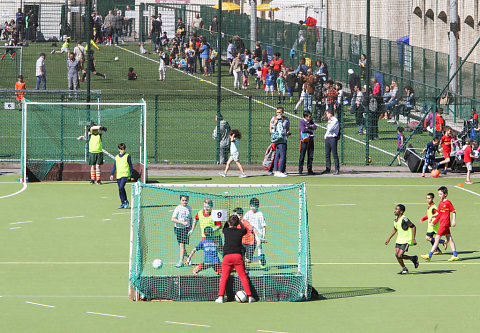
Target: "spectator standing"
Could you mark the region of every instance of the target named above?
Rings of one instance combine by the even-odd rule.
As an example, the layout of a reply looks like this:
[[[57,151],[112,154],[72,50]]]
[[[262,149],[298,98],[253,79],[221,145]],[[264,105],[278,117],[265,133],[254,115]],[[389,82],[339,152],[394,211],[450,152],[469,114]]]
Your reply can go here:
[[[45,57],[45,53],[41,53],[39,57],[36,62],[36,90],[39,90],[40,84],[41,81],[43,90],[46,90],[46,76]]]
[[[314,87],[316,82],[316,78],[313,74],[312,69],[309,68],[307,71],[307,74],[305,78],[305,82],[303,87],[304,95],[304,111],[307,111],[312,112],[312,95],[314,92]]]
[[[275,87],[276,89],[276,80],[278,77],[281,70],[285,68],[285,66],[283,61],[284,60],[280,58],[281,56],[282,55],[278,52],[277,51],[274,55],[274,57],[271,62],[270,60],[270,65],[272,65],[273,63],[272,73],[275,77]]]
[[[183,22],[182,18],[178,18],[177,25],[176,35],[179,41],[182,49],[185,41],[186,32],[185,25]]]
[[[116,15],[113,20],[113,26],[114,28],[113,33],[115,45],[118,45],[118,40],[119,36],[120,36],[122,44],[124,44],[123,29],[124,18],[122,16],[120,11],[117,11]]]
[[[269,127],[271,136],[271,142],[275,144],[276,148],[276,152],[275,157],[273,168],[274,172],[274,176],[279,177],[285,177],[288,175],[285,173],[286,167],[286,163],[287,141],[290,134],[290,123],[289,118],[284,115],[284,108],[279,106],[276,110],[276,116],[272,117]]]
[[[241,55],[239,52],[233,60],[230,67],[230,74],[233,74],[234,78],[234,90],[239,89],[240,89],[240,80],[242,68],[242,64]]]
[[[236,52],[241,52],[239,53],[243,54],[245,50],[245,46],[243,40],[237,35],[236,34],[233,38],[233,42],[235,46]]]
[[[218,31],[218,27],[217,16],[214,16],[210,25],[209,24],[209,29],[208,29],[211,35],[214,34],[216,34]]]
[[[300,152],[298,168],[298,173],[302,175],[303,170],[305,154],[307,153],[307,165],[308,175],[313,175],[314,173],[312,168],[313,164],[314,150],[314,132],[317,128],[317,125],[313,122],[311,113],[307,111],[303,111],[303,118],[299,122],[300,144]]]
[[[363,127],[364,125],[364,117],[363,119],[364,107],[363,105],[364,101],[364,96],[360,86],[355,85],[354,88],[354,98],[352,98],[352,111],[355,115],[356,124],[358,127],[358,134],[365,134]]]
[[[84,65],[86,54],[86,50],[83,46],[81,40],[77,41],[77,45],[74,49],[73,52],[75,55],[75,59],[78,60],[79,64],[78,69],[79,76],[81,79],[83,72],[87,72],[84,69]],[[83,79],[79,80],[82,81],[83,81]]]
[[[356,86],[361,87],[361,81],[359,76],[355,73],[353,69],[349,69],[348,71],[349,77],[348,83],[350,90],[350,91],[353,95],[354,90],[355,91],[354,87]]]
[[[78,69],[80,66],[79,62],[76,58],[75,60],[75,55],[72,51],[72,53],[69,53],[69,57],[67,60],[67,75],[68,89],[70,90],[74,90],[75,92],[75,98],[77,97],[77,93],[76,92],[78,89],[79,82],[77,81],[79,80],[78,75]],[[70,97],[71,99],[71,94]]]
[[[260,44],[261,43],[257,41],[255,44],[254,55],[254,59],[261,58],[262,58],[262,50]]]
[[[326,169],[321,173],[323,174],[330,173],[331,166],[331,162],[330,155],[332,154],[334,159],[335,169],[334,175],[338,175],[340,172],[339,165],[339,161],[337,149],[337,145],[339,133],[339,123],[337,119],[334,115],[333,110],[327,110],[326,113],[328,121],[325,136],[325,151]]]
[[[362,54],[358,62],[359,65],[361,69],[361,78],[363,81],[365,73],[365,69],[367,65],[367,61],[366,56],[365,54]]]
[[[104,21],[104,26],[105,32],[107,36],[107,41],[106,45],[112,45],[112,35],[114,27],[114,16],[112,10],[109,10],[109,12],[105,18]]]
[[[229,43],[227,47],[227,59],[229,62],[231,66],[232,63],[234,58],[235,58],[237,51],[236,53],[235,47],[231,39],[227,42]]]
[[[133,22],[133,18],[130,17],[132,11],[130,6],[128,5],[126,6],[125,15],[124,25],[125,31],[125,35],[129,37],[131,37],[132,31]],[[129,16],[129,18],[126,17]],[[126,12],[128,11],[129,13]]]
[[[201,64],[202,67],[204,72],[204,76],[207,77],[209,76],[208,71],[208,60],[210,57],[210,48],[208,44],[204,41],[202,41],[201,44],[199,51],[200,54]]]
[[[391,85],[390,89],[391,87],[390,97],[388,101],[385,105],[385,107],[387,110],[388,111],[390,110],[397,105],[398,105],[399,93],[399,91],[397,83],[394,81],[392,81]],[[395,123],[397,122],[394,116],[387,122]]]
[[[199,33],[201,29],[202,31],[204,28],[204,23],[202,18],[201,18],[199,13],[196,13],[195,17],[192,21],[192,28],[194,33]]]
[[[216,126],[211,137],[216,140],[218,135],[220,135],[220,146],[219,161],[217,161],[217,164],[226,164],[229,156],[230,146],[230,142],[228,134],[231,129],[229,123],[225,120],[221,114],[215,117],[216,122],[220,121],[220,129],[221,130],[217,131],[218,127]]]
[[[26,21],[25,18],[25,14],[23,13],[21,8],[18,8],[18,10],[16,14],[16,21],[15,21],[17,33],[18,33],[19,40],[24,40],[25,36],[25,25]]]

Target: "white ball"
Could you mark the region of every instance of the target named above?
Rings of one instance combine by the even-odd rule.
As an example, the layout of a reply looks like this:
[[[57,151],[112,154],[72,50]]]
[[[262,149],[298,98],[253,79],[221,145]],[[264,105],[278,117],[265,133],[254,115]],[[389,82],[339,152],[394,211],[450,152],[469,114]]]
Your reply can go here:
[[[474,150],[472,153],[475,159],[478,159],[480,156],[480,152],[478,150]]]
[[[118,56],[114,58],[114,61],[119,61],[119,57]]]
[[[156,259],[154,260],[153,260],[152,264],[153,268],[158,269],[162,268],[163,264],[162,260],[160,259]]]
[[[248,297],[247,296],[246,292],[243,290],[239,290],[235,295],[235,299],[237,302],[244,303],[246,302]]]

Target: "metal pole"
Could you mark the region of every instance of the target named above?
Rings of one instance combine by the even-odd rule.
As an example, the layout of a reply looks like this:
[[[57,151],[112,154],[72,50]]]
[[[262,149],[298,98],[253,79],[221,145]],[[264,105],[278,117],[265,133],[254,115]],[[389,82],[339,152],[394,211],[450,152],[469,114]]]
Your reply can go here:
[[[86,78],[87,88],[87,94],[86,101],[87,103],[91,101],[91,64],[93,63],[92,58],[93,57],[92,52],[92,46],[91,41],[93,40],[92,35],[91,17],[92,9],[92,0],[86,0],[85,11],[85,29],[84,35],[85,41],[87,45],[87,74]]]
[[[250,50],[252,53],[255,49],[255,45],[257,37],[256,33],[257,27],[257,13],[256,9],[257,3],[256,5],[256,0],[250,0],[251,9],[250,24]]]
[[[251,164],[251,159],[252,139],[252,104],[253,106],[252,100],[252,96],[249,96],[249,100],[248,103],[249,107],[248,122],[248,164]]]
[[[217,45],[218,49],[217,64],[217,142],[216,157],[216,161],[220,162],[220,139],[221,141],[220,132],[220,124],[221,104],[221,73],[222,67],[221,63],[222,53],[222,0],[218,0],[218,24],[217,41],[218,41]]]
[[[370,24],[370,0],[367,0],[366,3],[367,8],[366,9],[366,63],[366,95],[369,101],[370,95],[370,75],[371,53],[371,47]],[[370,161],[369,150],[369,141],[370,133],[372,129],[370,125],[373,123],[373,115],[370,114],[369,103],[367,103],[366,108],[366,117],[365,121],[366,123],[366,139],[365,162],[365,166],[370,164],[369,159]]]
[[[459,32],[458,23],[458,5],[457,0],[450,0],[450,16],[449,45],[449,74],[452,79],[457,70],[458,64],[458,30]],[[458,81],[456,78],[450,80],[450,85],[449,89],[452,93],[457,94],[458,92]]]

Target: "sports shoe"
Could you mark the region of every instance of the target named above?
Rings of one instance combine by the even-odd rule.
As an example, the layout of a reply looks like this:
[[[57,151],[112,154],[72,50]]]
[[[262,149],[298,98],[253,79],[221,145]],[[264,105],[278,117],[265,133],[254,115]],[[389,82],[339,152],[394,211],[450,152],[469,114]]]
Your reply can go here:
[[[452,261],[456,261],[460,260],[460,258],[453,255],[452,256],[452,257],[447,260],[451,262]]]
[[[129,202],[127,201],[125,201],[124,206],[124,208],[129,208]]]
[[[431,257],[427,254],[425,255],[421,255],[422,258],[427,261],[431,261]]]
[[[250,296],[248,298],[248,303],[252,303],[256,301],[254,297]]]
[[[465,181],[465,184],[473,184],[473,182],[471,181]]]
[[[247,178],[248,176],[244,173],[240,175],[239,178]]]
[[[270,172],[269,170],[268,175],[271,176],[273,175],[274,177],[274,174],[271,170]]]
[[[122,209],[126,207],[123,206],[125,205],[123,204],[119,206],[118,209]]]
[[[287,177],[287,174],[279,172],[278,171],[275,175],[278,177]]]
[[[422,172],[421,177],[425,177],[425,173],[423,173]]]
[[[182,260],[178,262],[175,267],[180,268],[184,266],[184,264]]]
[[[447,174],[447,170],[445,168],[441,173],[441,174],[446,175]]]
[[[55,50],[53,50],[49,53],[54,54],[55,52]]]
[[[106,76],[107,78],[106,74],[103,74],[104,81],[105,79],[106,81]]]
[[[398,273],[396,274],[401,275],[405,275],[409,273],[408,269],[405,267],[403,267],[402,271],[401,271]]]
[[[97,185],[103,185],[101,181],[99,180],[95,183],[97,183]]]
[[[214,301],[217,303],[225,303],[226,301],[226,297],[224,296],[220,296]]]
[[[223,172],[219,172],[219,175],[223,177],[226,177],[226,174]]]
[[[411,260],[412,260],[412,262],[414,265],[415,269],[418,268],[419,264],[418,260],[418,256],[414,255],[416,256],[413,256]]]
[[[91,185],[95,184],[95,182],[96,181],[92,180],[90,182]]]

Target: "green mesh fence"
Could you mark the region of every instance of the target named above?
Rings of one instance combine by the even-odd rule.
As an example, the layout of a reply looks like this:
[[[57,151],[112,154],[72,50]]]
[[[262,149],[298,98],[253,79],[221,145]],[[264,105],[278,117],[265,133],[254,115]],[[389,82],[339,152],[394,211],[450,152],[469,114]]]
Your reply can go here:
[[[22,135],[23,135],[21,160],[22,164],[22,175],[30,177],[30,181],[43,180],[55,163],[73,163],[86,164],[88,160],[88,142],[85,138],[86,128],[92,123],[108,128],[102,135],[104,158],[105,163],[114,161],[114,157],[118,152],[117,145],[122,142],[127,145],[127,152],[131,155],[132,163],[145,163],[145,157],[146,151],[144,141],[145,134],[144,129],[144,103],[138,103],[125,104],[113,103],[108,104],[102,103],[52,103],[28,102],[24,104]]]
[[[257,247],[247,266],[252,293],[260,301],[297,301],[310,299],[312,278],[310,266],[309,237],[306,202],[306,188],[304,183],[292,185],[221,185],[215,186],[195,185],[178,187],[172,186],[153,186],[138,182],[133,185],[130,268],[130,286],[142,300],[163,299],[182,301],[213,301],[217,296],[220,277],[212,267],[193,273],[204,262],[204,253],[198,251],[194,254],[190,265],[179,267],[180,250],[171,216],[180,202],[180,195],[186,195],[190,198],[188,202],[194,222],[197,214],[204,215],[204,203],[206,199],[212,200],[212,216],[217,216],[215,210],[225,210],[225,216],[233,213],[234,208],[241,207],[255,229],[255,220],[249,217],[250,203],[251,198],[257,198],[266,223],[266,242],[262,248],[265,262],[261,263]],[[186,245],[187,254],[203,239],[198,222]],[[227,285],[227,296],[232,300],[236,291],[243,289],[237,276],[232,274]],[[212,218],[204,217],[213,224],[224,222],[214,222]],[[221,239],[223,234],[219,232]]]

